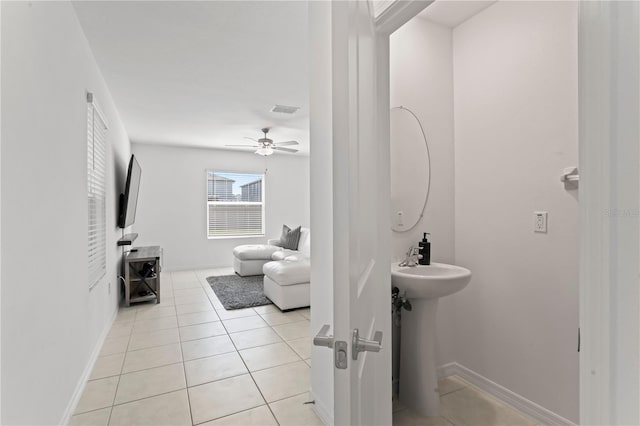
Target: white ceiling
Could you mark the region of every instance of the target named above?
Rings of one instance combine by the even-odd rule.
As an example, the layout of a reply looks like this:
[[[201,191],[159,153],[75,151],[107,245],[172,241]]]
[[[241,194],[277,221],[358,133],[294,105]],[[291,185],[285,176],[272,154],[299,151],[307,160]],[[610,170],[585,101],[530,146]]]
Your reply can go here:
[[[487,1],[485,0],[470,0],[466,1],[454,0],[436,0],[422,11],[418,16],[425,18],[433,22],[449,27],[455,27],[495,3],[496,0]]]
[[[252,143],[242,137],[261,138],[260,127],[273,127],[269,136],[276,141],[299,140],[302,155],[309,153],[307,4],[301,1],[228,1],[202,2],[180,1],[99,1],[75,1],[74,7],[132,142],[223,148],[225,144]],[[275,104],[299,106],[300,110],[292,116],[269,112]]]

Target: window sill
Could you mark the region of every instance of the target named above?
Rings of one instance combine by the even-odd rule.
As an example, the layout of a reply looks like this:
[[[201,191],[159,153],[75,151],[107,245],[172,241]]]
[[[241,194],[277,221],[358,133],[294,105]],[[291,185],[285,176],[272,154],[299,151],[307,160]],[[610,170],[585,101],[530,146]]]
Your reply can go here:
[[[264,238],[266,234],[256,234],[254,235],[242,235],[222,236],[208,236],[207,238],[210,240],[232,239],[236,239],[257,238]]]

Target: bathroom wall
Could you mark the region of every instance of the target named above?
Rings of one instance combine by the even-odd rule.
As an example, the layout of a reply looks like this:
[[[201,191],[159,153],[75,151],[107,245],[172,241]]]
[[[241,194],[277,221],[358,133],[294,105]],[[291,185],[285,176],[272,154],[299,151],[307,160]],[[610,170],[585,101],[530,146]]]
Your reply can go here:
[[[578,422],[578,355],[577,351],[578,311],[578,210],[577,191],[566,191],[559,179],[563,167],[578,165],[577,36],[578,2],[505,2],[497,3],[455,28],[453,34],[455,129],[455,262],[470,269],[474,273],[470,286],[450,298],[456,309],[455,360],[467,368],[574,422]],[[548,211],[548,233],[533,233],[533,211]]]
[[[402,105],[412,110],[420,119],[428,140],[431,154],[431,186],[428,204],[423,218],[414,230],[406,233],[393,233],[393,260],[401,260],[410,246],[417,246],[423,232],[431,232],[431,259],[435,262],[454,263],[454,147],[452,29],[417,17],[392,34],[390,41],[391,107]],[[453,328],[455,313],[448,299],[442,299],[438,316],[439,364],[453,361]],[[416,168],[427,166],[416,161],[416,165],[408,163],[407,167]],[[409,181],[407,185],[411,186],[417,183]]]

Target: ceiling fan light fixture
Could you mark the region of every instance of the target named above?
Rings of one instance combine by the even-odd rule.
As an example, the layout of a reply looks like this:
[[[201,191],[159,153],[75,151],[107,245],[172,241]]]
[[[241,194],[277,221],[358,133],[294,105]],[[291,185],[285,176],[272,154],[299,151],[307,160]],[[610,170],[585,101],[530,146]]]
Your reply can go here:
[[[270,147],[265,147],[263,146],[256,150],[255,153],[256,154],[264,156],[268,156],[273,154],[274,152],[274,150]]]

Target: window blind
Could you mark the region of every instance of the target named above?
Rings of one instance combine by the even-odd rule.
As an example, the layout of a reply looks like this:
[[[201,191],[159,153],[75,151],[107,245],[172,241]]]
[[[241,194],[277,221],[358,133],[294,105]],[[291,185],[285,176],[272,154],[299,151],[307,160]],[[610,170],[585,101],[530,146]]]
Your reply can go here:
[[[209,238],[223,237],[264,235],[264,174],[256,173],[236,173],[216,171],[207,171],[207,234]]]
[[[88,200],[88,279],[90,288],[94,287],[106,274],[106,143],[107,127],[105,121],[96,106],[92,95],[88,93],[87,100],[88,104],[87,123],[87,178]]]

